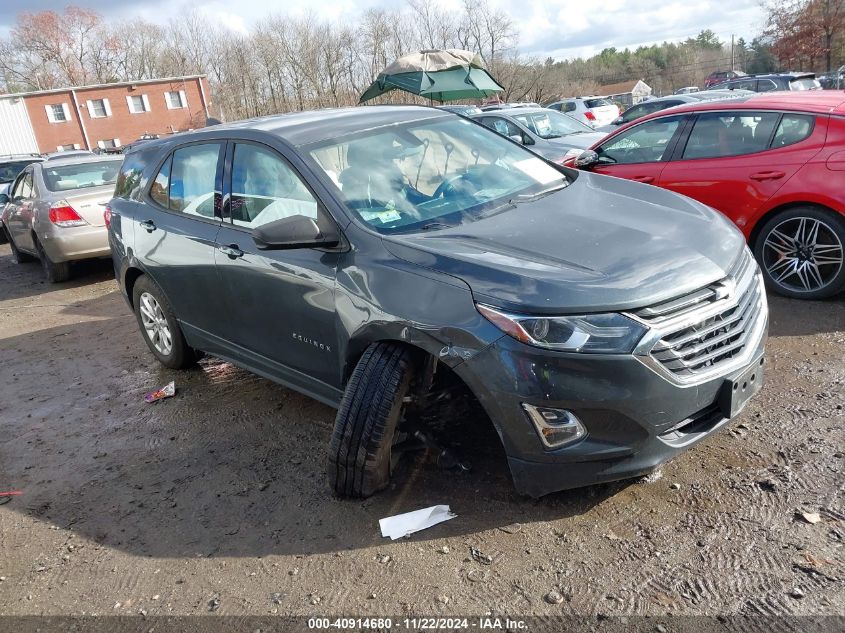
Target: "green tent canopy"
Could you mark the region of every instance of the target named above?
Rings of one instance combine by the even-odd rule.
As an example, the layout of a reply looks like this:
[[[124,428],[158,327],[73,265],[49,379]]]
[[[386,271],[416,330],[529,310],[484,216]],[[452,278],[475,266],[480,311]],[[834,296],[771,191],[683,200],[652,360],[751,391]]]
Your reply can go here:
[[[359,104],[395,89],[401,90],[440,102],[463,99],[484,98],[504,90],[486,71],[479,56],[471,52],[457,49],[422,51],[401,57],[383,71],[361,96]]]

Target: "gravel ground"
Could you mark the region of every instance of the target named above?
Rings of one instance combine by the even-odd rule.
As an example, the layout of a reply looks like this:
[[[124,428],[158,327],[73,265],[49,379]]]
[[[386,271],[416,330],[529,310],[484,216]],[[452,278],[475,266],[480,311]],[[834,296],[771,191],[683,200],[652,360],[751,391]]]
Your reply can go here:
[[[506,615],[845,615],[843,428],[845,409],[845,300],[805,303],[773,297],[766,384],[738,421],[644,479],[565,492],[532,501],[513,492],[502,453],[489,429],[473,417],[460,421],[465,453],[475,468],[462,476],[440,470],[423,455],[406,466],[391,489],[363,503],[334,499],[324,478],[324,452],[333,422],[334,410],[213,358],[187,373],[162,369],[146,349],[105,261],[80,266],[74,281],[53,286],[43,282],[38,264],[13,265],[7,245],[0,246],[0,489],[23,491],[0,508],[0,614],[41,614],[436,615],[496,613]],[[379,537],[378,518],[440,503],[450,504],[459,518],[392,543]],[[175,379],[178,395],[154,405],[144,404],[143,393]],[[469,555],[477,547],[483,563]]]

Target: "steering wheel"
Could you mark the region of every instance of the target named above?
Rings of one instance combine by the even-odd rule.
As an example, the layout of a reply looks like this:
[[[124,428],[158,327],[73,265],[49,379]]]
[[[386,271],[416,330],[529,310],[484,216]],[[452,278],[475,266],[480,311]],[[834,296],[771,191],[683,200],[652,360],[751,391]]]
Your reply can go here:
[[[463,186],[471,185],[474,191],[477,191],[477,187],[468,176],[470,174],[460,174],[450,178],[444,179],[434,192],[431,198],[438,198],[451,196],[459,193],[457,184],[462,182]]]

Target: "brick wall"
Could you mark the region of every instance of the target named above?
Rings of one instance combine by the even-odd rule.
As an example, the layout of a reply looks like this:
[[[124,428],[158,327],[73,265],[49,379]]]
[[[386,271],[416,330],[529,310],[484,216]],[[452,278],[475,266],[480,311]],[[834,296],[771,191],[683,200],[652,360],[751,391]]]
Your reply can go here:
[[[162,135],[205,126],[206,106],[210,106],[210,94],[206,80],[202,77],[185,80],[88,88],[76,89],[76,108],[71,90],[56,93],[28,95],[24,97],[34,133],[41,152],[56,151],[59,146],[75,144],[82,148],[86,148],[83,131],[83,125],[92,150],[97,148],[100,140],[119,139],[120,144],[130,143],[146,132]],[[45,107],[65,103],[65,111],[69,120],[65,122],[51,122]],[[108,116],[96,117],[88,107],[89,101],[108,99]],[[182,94],[186,103],[184,108],[169,108],[164,94],[171,91]],[[140,96],[149,111],[131,113],[127,100],[127,96]],[[201,81],[204,92],[205,104],[200,86]]]

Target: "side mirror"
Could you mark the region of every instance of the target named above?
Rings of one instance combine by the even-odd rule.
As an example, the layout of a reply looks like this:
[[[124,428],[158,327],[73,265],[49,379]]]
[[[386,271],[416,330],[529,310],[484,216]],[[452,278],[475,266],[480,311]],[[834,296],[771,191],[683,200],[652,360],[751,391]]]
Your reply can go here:
[[[600,162],[599,156],[594,150],[585,150],[575,159],[574,164],[575,167],[581,169],[589,169]]]
[[[613,120],[613,125],[621,125],[625,122],[622,116],[620,116]]]
[[[7,204],[10,200],[9,196],[5,193],[0,193],[0,206],[3,206]]]
[[[524,144],[524,140],[521,134],[514,134],[513,135],[509,135],[509,138],[515,142],[522,144]]]
[[[338,245],[340,241],[339,235],[335,230],[322,231],[314,219],[301,215],[294,215],[289,217],[274,221],[260,226],[254,230],[253,239],[257,247],[264,250],[275,250],[322,247],[330,247]]]

